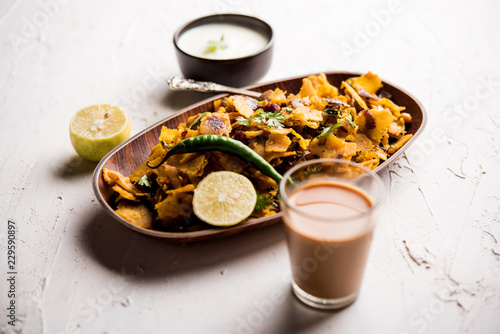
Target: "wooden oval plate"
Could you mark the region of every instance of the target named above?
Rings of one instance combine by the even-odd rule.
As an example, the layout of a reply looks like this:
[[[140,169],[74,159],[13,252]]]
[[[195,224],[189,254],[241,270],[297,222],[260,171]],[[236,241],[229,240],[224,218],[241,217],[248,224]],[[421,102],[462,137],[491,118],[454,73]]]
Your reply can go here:
[[[259,229],[281,221],[281,213],[268,217],[250,220],[235,226],[226,228],[213,228],[207,225],[207,229],[187,232],[167,232],[141,228],[131,224],[116,214],[113,209],[115,195],[113,191],[104,181],[102,175],[103,168],[117,171],[125,175],[129,175],[149,157],[152,147],[157,145],[162,126],[176,128],[179,123],[185,123],[190,116],[201,113],[213,111],[213,101],[229,94],[223,94],[212,97],[186,108],[171,116],[145,129],[113,150],[102,159],[95,169],[93,177],[93,190],[100,203],[111,216],[127,227],[144,234],[165,239],[174,242],[182,243],[198,241],[230,236],[241,232]],[[422,132],[426,123],[426,114],[422,105],[407,92],[387,82],[383,82],[384,86],[382,89],[392,95],[392,99],[395,103],[406,107],[406,111],[412,116],[412,121],[406,132],[413,134],[413,138],[387,160],[376,168],[377,172],[388,166],[404,152],[417,138]],[[250,87],[248,89],[261,92],[278,87],[289,93],[295,93],[299,91],[302,84],[302,79],[306,75]],[[326,74],[329,82],[335,86],[340,87],[341,82],[347,79],[362,74],[343,72],[331,72]]]

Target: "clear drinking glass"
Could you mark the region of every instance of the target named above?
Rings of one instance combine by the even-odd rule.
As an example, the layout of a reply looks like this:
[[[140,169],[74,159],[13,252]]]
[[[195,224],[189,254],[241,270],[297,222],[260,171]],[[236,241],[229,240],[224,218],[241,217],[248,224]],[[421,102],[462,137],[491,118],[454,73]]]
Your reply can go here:
[[[360,165],[345,160],[331,159],[315,159],[295,166],[285,174],[280,184],[281,206],[287,239],[293,280],[292,285],[295,295],[306,304],[321,309],[335,309],[344,307],[355,301],[359,293],[365,269],[376,220],[376,211],[383,197],[383,184],[376,174]]]

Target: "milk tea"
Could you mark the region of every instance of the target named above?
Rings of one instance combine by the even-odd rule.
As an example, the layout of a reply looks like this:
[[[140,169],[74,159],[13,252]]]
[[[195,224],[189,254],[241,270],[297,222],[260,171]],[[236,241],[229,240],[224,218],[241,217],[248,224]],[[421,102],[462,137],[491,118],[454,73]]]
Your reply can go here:
[[[307,185],[294,191],[289,197],[289,201],[297,207],[306,211],[312,215],[303,215],[289,209],[284,216],[286,234],[288,239],[290,258],[294,283],[302,290],[316,297],[326,299],[334,299],[343,298],[357,293],[361,285],[374,229],[374,223],[370,213],[364,213],[373,206],[372,202],[364,192],[346,184],[330,182],[320,182]],[[317,216],[334,218],[334,220],[327,220],[317,219]]]

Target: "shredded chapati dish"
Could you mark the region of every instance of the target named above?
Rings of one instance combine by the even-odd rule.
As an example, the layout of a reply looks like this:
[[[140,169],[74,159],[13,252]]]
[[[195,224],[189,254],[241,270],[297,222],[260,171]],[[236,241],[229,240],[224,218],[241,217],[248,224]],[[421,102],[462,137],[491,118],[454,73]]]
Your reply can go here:
[[[104,179],[116,194],[116,213],[132,224],[144,228],[166,231],[192,231],[209,227],[193,214],[192,201],[196,186],[208,174],[215,171],[232,171],[246,176],[254,185],[258,196],[254,211],[248,219],[270,216],[278,212],[278,184],[268,173],[236,155],[220,152],[213,145],[233,145],[232,141],[212,141],[209,147],[201,140],[197,142],[197,152],[178,154],[170,156],[163,162],[167,152],[185,139],[206,135],[217,135],[241,142],[261,157],[282,175],[290,168],[303,161],[319,158],[335,158],[354,161],[370,169],[374,169],[404,145],[413,136],[406,133],[406,125],[411,122],[411,115],[404,112],[405,108],[394,103],[389,95],[381,93],[382,83],[377,75],[370,72],[358,77],[350,78],[337,87],[329,83],[325,74],[313,75],[303,78],[301,89],[295,93],[283,91],[279,88],[264,92],[258,100],[237,94],[214,102],[213,111],[194,115],[175,129],[163,127],[156,146],[152,147],[150,157],[129,176],[107,169],[102,170]]]

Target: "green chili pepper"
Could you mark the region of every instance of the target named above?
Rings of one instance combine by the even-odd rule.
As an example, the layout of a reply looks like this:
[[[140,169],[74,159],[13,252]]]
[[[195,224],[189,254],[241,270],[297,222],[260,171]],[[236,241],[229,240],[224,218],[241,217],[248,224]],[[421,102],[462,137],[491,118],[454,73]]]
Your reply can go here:
[[[161,165],[171,156],[177,154],[210,151],[218,151],[236,156],[244,161],[249,163],[266,175],[270,177],[278,183],[281,181],[282,177],[265,159],[241,142],[227,137],[215,135],[200,135],[198,136],[188,138],[180,142],[170,149],[160,163],[156,166],[152,166],[147,162],[148,167],[155,169]]]

